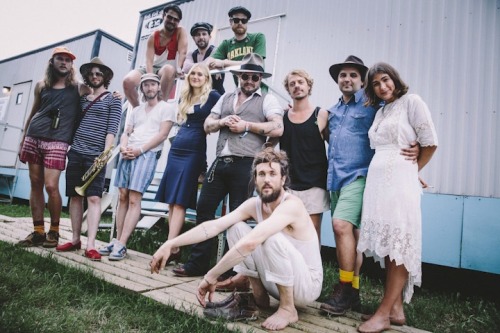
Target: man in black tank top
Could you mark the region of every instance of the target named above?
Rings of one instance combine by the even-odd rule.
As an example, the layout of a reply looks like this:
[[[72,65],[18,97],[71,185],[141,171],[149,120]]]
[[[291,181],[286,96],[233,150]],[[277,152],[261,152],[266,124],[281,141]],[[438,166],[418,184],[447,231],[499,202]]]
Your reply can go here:
[[[328,111],[319,107],[314,108],[309,99],[313,85],[313,80],[307,72],[299,69],[289,72],[284,81],[285,88],[292,98],[292,107],[284,114],[284,134],[279,138],[280,149],[286,151],[290,161],[290,176],[291,180],[290,191],[302,200],[313,222],[320,239],[322,214],[330,208],[329,196],[326,190],[327,162],[325,144],[325,140],[328,136]]]
[[[215,47],[215,46],[209,44],[213,27],[212,25],[206,22],[197,22],[191,27],[190,33],[197,47],[198,48],[187,54],[183,67],[183,72],[187,74],[195,63],[202,62],[208,66],[205,60],[210,56]],[[212,74],[212,88],[216,90],[221,96],[226,92],[223,85],[224,81],[224,73]]]
[[[59,180],[61,172],[65,169],[66,155],[72,137],[76,119],[80,111],[79,103],[80,95],[91,92],[90,88],[80,84],[76,79],[73,62],[76,58],[70,50],[65,47],[59,46],[54,49],[48,65],[44,79],[36,83],[34,91],[34,100],[32,110],[26,121],[24,132],[24,136],[21,141],[19,157],[21,162],[28,163],[31,187],[30,198],[30,206],[35,230],[17,245],[25,247],[42,245],[51,248],[57,246],[59,238],[59,223],[62,206],[62,201],[59,189]],[[45,206],[44,187],[48,195],[48,207],[51,221],[50,230],[45,235],[44,220],[44,210]]]

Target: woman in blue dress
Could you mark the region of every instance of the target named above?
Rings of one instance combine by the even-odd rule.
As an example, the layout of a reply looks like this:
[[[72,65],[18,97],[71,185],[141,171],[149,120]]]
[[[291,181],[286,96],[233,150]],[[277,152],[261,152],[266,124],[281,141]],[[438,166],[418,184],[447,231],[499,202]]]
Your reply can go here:
[[[187,208],[196,209],[198,177],[205,167],[206,163],[206,135],[203,126],[205,120],[220,97],[219,93],[212,91],[212,82],[208,67],[203,64],[195,64],[189,72],[181,91],[178,115],[178,121],[180,128],[173,142],[169,152],[167,163],[156,197],[159,202],[169,203],[169,230],[168,239],[174,238],[180,234],[185,218]],[[180,248],[173,252],[167,262],[180,260]]]

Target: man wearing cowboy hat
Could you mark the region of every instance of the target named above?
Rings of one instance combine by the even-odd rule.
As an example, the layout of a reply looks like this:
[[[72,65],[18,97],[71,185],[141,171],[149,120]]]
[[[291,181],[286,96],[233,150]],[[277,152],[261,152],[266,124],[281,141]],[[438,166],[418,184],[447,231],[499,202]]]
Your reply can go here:
[[[329,109],[329,142],[327,187],[331,192],[331,205],[332,223],[335,237],[337,257],[339,268],[339,283],[335,286],[331,297],[321,305],[321,310],[334,315],[343,315],[348,309],[360,310],[361,305],[359,295],[359,274],[362,262],[362,254],[356,252],[356,247],[359,236],[363,196],[368,167],[375,152],[370,147],[368,131],[372,124],[376,111],[373,107],[364,105],[366,99],[363,88],[365,76],[368,69],[360,58],[350,54],[344,62],[332,65],[329,69],[330,75],[338,85],[342,95],[337,103]],[[418,154],[418,148],[402,149],[402,154],[407,156],[407,159],[414,160]]]
[[[99,254],[109,256],[109,260],[116,261],[125,259],[127,251],[126,246],[128,239],[135,229],[140,217],[142,195],[149,186],[154,176],[158,159],[165,141],[168,136],[173,124],[176,120],[174,103],[165,103],[160,96],[160,79],[158,75],[148,73],[141,76],[140,88],[143,94],[144,103],[133,109],[131,116],[127,118],[124,132],[120,139],[120,146],[121,158],[118,164],[116,176],[114,185],[119,188],[119,203],[116,222],[117,226],[117,238],[112,240],[109,244],[99,250]]]
[[[189,52],[184,63],[183,70],[184,73],[188,73],[192,66],[196,63],[203,62],[208,65],[206,60],[211,54],[215,47],[215,46],[209,44],[213,27],[212,25],[206,22],[197,22],[191,27],[190,33],[197,47],[195,51]],[[212,74],[212,87],[222,96],[225,92],[223,84],[224,82],[224,74]]]
[[[113,76],[113,71],[97,57],[80,67],[80,72],[86,85],[93,89],[93,93],[82,96],[81,101],[82,114],[68,154],[68,163],[66,173],[66,194],[70,199],[70,214],[72,225],[73,236],[71,241],[56,247],[56,251],[70,251],[80,249],[81,245],[80,237],[83,214],[83,198],[75,190],[75,186],[82,186],[82,177],[91,167],[98,156],[112,146],[120,124],[121,114],[121,100],[114,97],[107,89]],[[106,167],[104,166],[85,191],[88,204],[88,213],[87,217],[88,227],[88,235],[87,248],[83,255],[92,260],[98,261],[102,258],[95,248],[95,241],[100,215],[100,202],[104,188]]]
[[[56,247],[59,239],[59,223],[62,206],[62,201],[59,189],[59,180],[61,172],[65,167],[67,151],[72,139],[75,121],[80,112],[80,96],[90,92],[90,88],[80,83],[76,80],[73,62],[77,57],[65,46],[57,46],[53,51],[46,70],[44,79],[36,83],[34,91],[34,100],[31,112],[27,119],[24,130],[24,136],[21,140],[19,158],[21,162],[28,163],[31,189],[30,190],[30,206],[35,230],[17,244],[24,247],[33,246]],[[45,233],[43,215],[45,206],[44,187],[48,196],[48,206],[51,222],[49,232]]]
[[[218,101],[205,121],[204,126],[206,133],[213,133],[219,131],[219,135],[216,147],[216,158],[209,170],[203,184],[197,206],[197,224],[214,219],[216,210],[220,202],[229,194],[229,208],[232,212],[253,193],[253,186],[250,182],[252,161],[255,154],[261,150],[268,137],[280,137],[283,132],[283,110],[275,97],[262,92],[260,85],[262,78],[272,76],[264,71],[262,56],[251,52],[244,57],[240,69],[230,71],[239,78],[239,87],[233,92],[224,94]],[[209,269],[211,249],[213,238],[192,246],[191,255],[187,263],[180,267],[174,268],[174,273],[179,276],[197,276],[205,274]],[[242,281],[248,285],[248,281]]]

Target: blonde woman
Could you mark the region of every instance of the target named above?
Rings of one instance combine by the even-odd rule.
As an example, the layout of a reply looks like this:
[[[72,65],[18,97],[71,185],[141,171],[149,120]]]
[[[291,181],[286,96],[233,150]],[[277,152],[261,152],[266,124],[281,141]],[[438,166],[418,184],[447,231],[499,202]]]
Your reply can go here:
[[[216,91],[212,91],[212,82],[207,65],[199,63],[193,66],[189,72],[182,89],[179,106],[178,121],[180,128],[169,151],[168,162],[157,193],[156,199],[169,205],[169,229],[168,240],[172,239],[179,235],[183,225],[187,208],[196,209],[198,177],[205,167],[206,163],[206,135],[203,126],[205,120],[211,112],[212,107],[216,104],[220,96]],[[180,248],[173,249],[168,261],[178,261],[180,257]]]

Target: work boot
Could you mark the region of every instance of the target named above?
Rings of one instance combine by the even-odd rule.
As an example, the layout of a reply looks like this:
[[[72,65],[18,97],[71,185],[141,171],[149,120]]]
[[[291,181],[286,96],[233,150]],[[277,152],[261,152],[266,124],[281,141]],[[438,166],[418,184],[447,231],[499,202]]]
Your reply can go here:
[[[356,298],[356,294],[350,283],[340,283],[335,286],[331,297],[323,303],[321,304],[320,309],[329,314],[334,315],[344,315],[347,311],[347,310],[351,309]],[[359,301],[359,292],[357,295]]]

